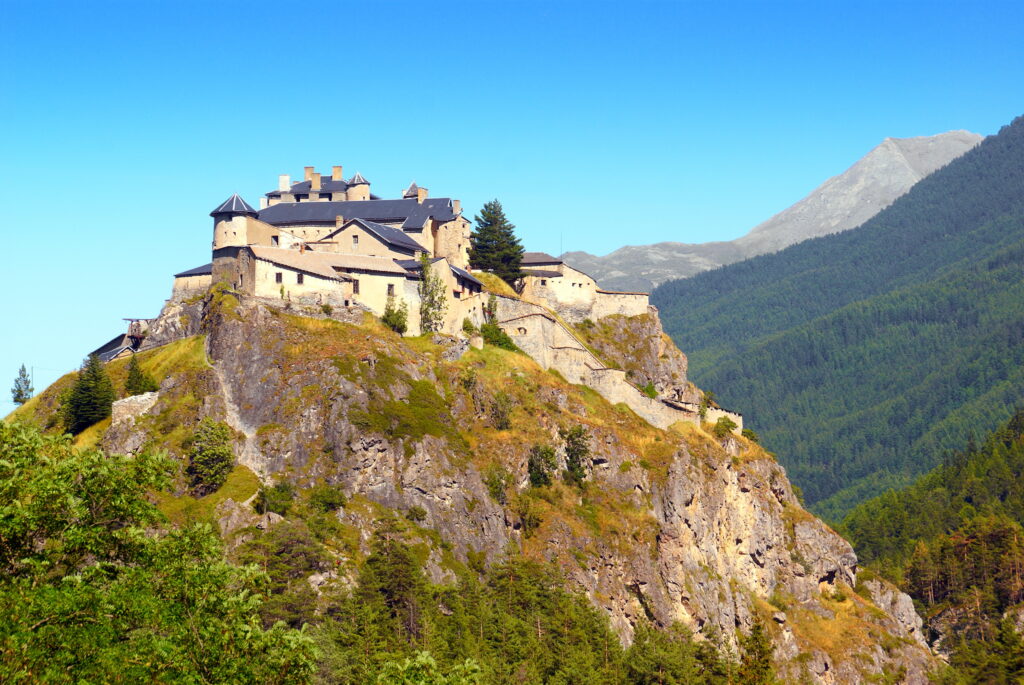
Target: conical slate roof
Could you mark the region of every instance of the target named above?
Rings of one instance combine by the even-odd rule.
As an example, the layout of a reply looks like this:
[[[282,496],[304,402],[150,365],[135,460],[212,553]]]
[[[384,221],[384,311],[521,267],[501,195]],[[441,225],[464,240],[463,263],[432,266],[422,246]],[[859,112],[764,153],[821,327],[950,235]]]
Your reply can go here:
[[[369,183],[359,172],[355,172],[357,173],[348,181],[348,185],[351,186],[358,185],[362,184],[369,185]]]
[[[418,191],[418,187],[414,180],[402,194],[403,198],[413,198],[417,197]]]
[[[247,203],[236,193],[235,193],[209,214],[212,216],[219,214],[257,214],[256,210]]]

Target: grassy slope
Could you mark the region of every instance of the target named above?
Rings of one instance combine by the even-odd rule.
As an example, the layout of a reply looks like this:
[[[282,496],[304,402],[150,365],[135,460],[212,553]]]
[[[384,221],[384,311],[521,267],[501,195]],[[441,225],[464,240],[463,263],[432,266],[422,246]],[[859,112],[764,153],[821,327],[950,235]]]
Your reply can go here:
[[[1024,270],[1024,201],[1018,189],[1024,175],[1024,121],[1018,121],[924,182],[858,230],[809,241],[782,251],[664,286],[654,294],[667,329],[690,357],[692,378],[746,415],[749,421],[780,454],[791,476],[820,514],[835,519],[858,501],[909,479],[934,465],[942,450],[960,444],[970,432],[985,432],[1007,418],[1014,404],[1023,400],[1020,364],[1024,350]]]

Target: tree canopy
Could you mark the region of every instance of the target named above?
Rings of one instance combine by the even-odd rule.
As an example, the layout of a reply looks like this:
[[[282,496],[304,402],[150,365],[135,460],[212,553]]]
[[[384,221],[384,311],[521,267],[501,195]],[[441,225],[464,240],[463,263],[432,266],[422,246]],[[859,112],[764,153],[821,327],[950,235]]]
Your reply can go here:
[[[158,389],[158,385],[153,378],[144,372],[139,365],[137,355],[132,355],[129,365],[127,378],[125,382],[125,391],[126,395],[131,396],[155,391]]]
[[[113,385],[101,360],[95,355],[90,355],[84,363],[68,396],[65,409],[68,429],[72,434],[77,434],[111,415],[112,404],[116,397]]]
[[[24,364],[22,364],[11,389],[12,401],[18,404],[25,404],[32,396],[34,389]]]
[[[471,235],[471,247],[469,251],[470,266],[475,269],[488,271],[498,276],[511,285],[521,277],[521,264],[524,251],[515,233],[515,226],[506,218],[501,203],[496,199],[484,204],[480,214],[475,217],[476,226]]]

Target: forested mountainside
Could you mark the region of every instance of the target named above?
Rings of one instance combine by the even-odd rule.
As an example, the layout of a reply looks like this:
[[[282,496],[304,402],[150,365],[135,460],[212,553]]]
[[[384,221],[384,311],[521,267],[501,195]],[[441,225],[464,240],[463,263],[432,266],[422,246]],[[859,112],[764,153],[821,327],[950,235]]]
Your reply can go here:
[[[65,458],[79,478],[57,478],[67,443],[40,448],[29,427],[0,431],[0,467],[19,488],[0,488],[0,547],[19,539],[23,546],[1,558],[0,603],[19,609],[0,629],[0,668],[32,674],[76,667],[96,679],[103,666],[138,651],[130,672],[160,678],[221,666],[239,680],[264,678],[267,659],[292,668],[287,682],[341,682],[402,682],[401,673],[439,672],[459,683],[536,683],[769,682],[772,670],[787,682],[923,681],[936,662],[926,649],[910,599],[885,581],[857,578],[857,561],[847,541],[802,509],[781,467],[753,441],[687,421],[661,431],[585,386],[571,385],[518,351],[442,336],[401,338],[370,316],[242,298],[217,286],[201,300],[169,305],[151,330],[179,330],[180,340],[138,353],[138,365],[159,389],[116,402],[113,414],[75,437],[86,453]],[[56,434],[88,396],[73,373],[27,403],[9,419]],[[186,628],[202,624],[207,614],[186,612],[195,593],[206,593],[234,612],[211,624],[222,659],[192,659],[204,633],[186,631],[172,651],[166,625],[187,614]],[[604,345],[600,351],[621,367],[647,358],[685,379],[685,358],[662,335],[632,336],[632,346]],[[104,473],[134,459],[105,460],[87,445],[136,456],[149,478],[126,495],[113,484],[91,499],[82,495],[105,483]],[[189,575],[211,567],[182,593],[154,563],[176,553]],[[123,359],[105,367],[115,389],[123,387],[131,371]],[[103,607],[111,592],[132,619],[112,624]],[[94,622],[103,625],[105,640],[90,648],[83,637]],[[83,538],[106,556],[64,554]],[[146,539],[162,556],[116,543]],[[162,522],[146,506],[143,487],[168,519]],[[138,611],[130,591],[136,585],[149,588]],[[606,317],[598,326],[631,326],[625,317]],[[51,502],[97,502],[97,507],[50,507]],[[169,465],[143,457],[154,450],[167,451]],[[656,317],[644,316],[641,325],[660,334]],[[601,328],[608,341],[630,336]],[[45,624],[45,641],[30,628]]]
[[[649,245],[623,247],[603,257],[594,256],[585,252],[568,252],[561,256],[566,262],[595,278],[602,287],[613,290],[648,291],[660,284],[762,254],[775,251],[811,238],[856,228],[893,202],[923,178],[963,154],[981,141],[983,136],[965,131],[953,131],[933,136],[899,139],[887,138],[843,173],[830,178],[801,200],[753,228],[748,234],[731,241],[692,244],[665,242]]]
[[[947,654],[966,682],[1017,682],[1024,677],[1024,642],[1019,634],[1024,628],[1024,410],[1018,410],[1009,422],[980,442],[947,456],[944,463],[903,490],[890,492],[861,504],[846,516],[841,527],[856,549],[862,561],[909,592],[925,616],[927,632],[937,648]]]
[[[748,423],[778,455],[813,510],[833,520],[860,501],[936,466],[939,453],[964,443],[972,431],[989,431],[1008,418],[1014,406],[1024,398],[1024,191],[1024,119],[1019,118],[966,154],[920,182],[907,194],[858,229],[801,243],[775,254],[762,256],[659,287],[652,296],[668,332],[689,355],[691,376],[700,386],[713,388],[722,401],[751,417]]]

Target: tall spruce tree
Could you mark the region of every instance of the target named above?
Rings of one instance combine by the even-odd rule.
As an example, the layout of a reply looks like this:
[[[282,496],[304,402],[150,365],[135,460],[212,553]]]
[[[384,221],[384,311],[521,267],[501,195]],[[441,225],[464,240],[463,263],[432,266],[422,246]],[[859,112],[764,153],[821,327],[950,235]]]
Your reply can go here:
[[[501,203],[496,199],[484,204],[479,216],[475,217],[476,227],[471,236],[471,247],[469,251],[470,266],[475,269],[488,271],[498,276],[511,285],[521,277],[521,263],[524,250],[514,232],[515,227],[505,216]]]
[[[128,375],[125,384],[125,393],[130,396],[156,391],[158,386],[154,379],[144,372],[139,365],[137,357],[133,355],[129,364]]]
[[[13,386],[11,390],[13,402],[21,405],[26,403],[32,396],[34,389],[30,378],[27,372],[24,364],[22,364]]]
[[[77,434],[98,422],[110,416],[115,395],[113,385],[98,355],[90,355],[84,363],[67,400],[67,427],[71,433]]]

